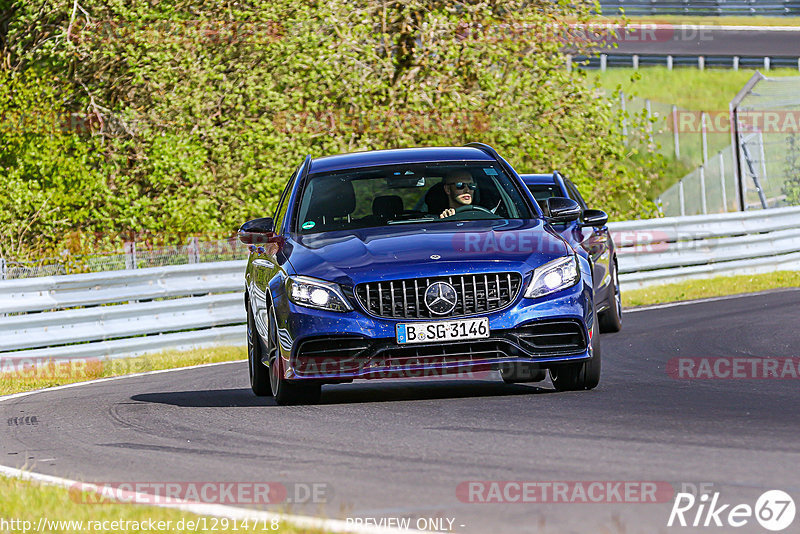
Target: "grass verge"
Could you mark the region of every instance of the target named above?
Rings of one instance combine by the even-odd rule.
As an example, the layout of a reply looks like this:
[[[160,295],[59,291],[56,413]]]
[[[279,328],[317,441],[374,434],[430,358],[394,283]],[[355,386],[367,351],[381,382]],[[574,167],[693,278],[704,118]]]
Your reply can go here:
[[[302,529],[282,521],[273,523],[269,521],[239,520],[199,516],[185,511],[133,504],[84,504],[91,501],[92,496],[84,496],[63,488],[42,485],[0,475],[0,523],[0,532],[43,532],[61,533],[94,532],[138,533],[147,532],[240,532],[271,532],[290,533],[321,532],[316,530]]]
[[[653,124],[654,138],[666,160],[666,167],[657,180],[653,181],[644,192],[652,200],[703,162],[702,137],[699,125],[699,113],[691,113],[679,119],[681,124],[688,118],[689,126],[679,126],[680,159],[675,158],[672,123],[668,123],[673,103],[681,109],[695,112],[704,111],[711,113],[717,122],[721,120],[724,127],[711,127],[707,136],[709,158],[721,150],[730,148],[731,138],[727,128],[729,102],[752,76],[755,70],[699,70],[695,68],[678,68],[670,71],[665,67],[648,67],[637,70],[626,68],[616,68],[605,71],[587,71],[588,80],[596,80],[600,87],[609,95],[619,88],[629,97],[639,97],[636,101],[627,103],[629,113],[638,113],[644,106],[644,99],[651,99],[653,114],[661,119]],[[777,69],[767,72],[769,77],[800,76],[797,70],[787,69]]]
[[[640,306],[699,299],[762,291],[781,288],[800,287],[800,271],[779,271],[771,273],[750,275],[723,276],[649,287],[635,290],[624,291],[622,294],[624,306]]]
[[[4,395],[26,391],[47,388],[71,383],[136,373],[196,365],[246,359],[246,347],[223,346],[185,351],[167,351],[133,358],[111,359],[89,359],[63,363],[51,362],[39,367],[25,366],[7,361],[0,361],[0,395]]]

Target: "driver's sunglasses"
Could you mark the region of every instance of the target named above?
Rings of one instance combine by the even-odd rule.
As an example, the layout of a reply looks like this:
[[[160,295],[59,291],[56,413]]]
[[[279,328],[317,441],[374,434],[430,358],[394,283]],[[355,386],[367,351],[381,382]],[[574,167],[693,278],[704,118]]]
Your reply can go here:
[[[457,182],[449,184],[460,190],[466,188],[470,190],[476,190],[477,186],[478,185],[474,183],[458,182]]]

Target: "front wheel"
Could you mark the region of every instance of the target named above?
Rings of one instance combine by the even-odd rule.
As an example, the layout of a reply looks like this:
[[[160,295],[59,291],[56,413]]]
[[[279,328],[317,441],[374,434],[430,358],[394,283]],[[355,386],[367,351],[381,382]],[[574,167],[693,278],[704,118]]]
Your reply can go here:
[[[592,358],[584,362],[565,364],[551,367],[549,371],[554,386],[557,391],[591,390],[595,388],[599,383],[601,371],[601,355],[598,322],[595,316],[592,339]]]
[[[277,335],[277,324],[273,310],[270,310],[269,319],[269,337],[274,341],[270,345],[268,357],[269,367],[269,384],[277,405],[289,405],[312,404],[319,402],[321,395],[321,384],[317,383],[304,384],[287,381],[284,375]]]
[[[620,332],[622,324],[622,311],[620,287],[617,264],[614,260],[611,264],[612,272],[612,282],[613,286],[610,291],[611,297],[609,304],[608,309],[603,312],[599,315],[600,331],[604,333]]]
[[[247,307],[247,336],[248,358],[250,383],[253,393],[257,396],[267,397],[272,395],[270,385],[268,368],[263,364],[263,354],[262,345],[255,327],[255,322],[249,305]]]

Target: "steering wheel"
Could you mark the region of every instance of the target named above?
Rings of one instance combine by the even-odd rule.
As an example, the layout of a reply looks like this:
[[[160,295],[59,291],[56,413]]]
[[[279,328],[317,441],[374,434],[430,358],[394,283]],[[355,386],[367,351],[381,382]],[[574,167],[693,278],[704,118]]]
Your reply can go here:
[[[458,207],[460,208],[455,209],[455,213],[462,213],[468,211],[479,211],[487,213],[492,215],[496,215],[491,211],[481,206],[469,204],[470,205],[465,205]]]

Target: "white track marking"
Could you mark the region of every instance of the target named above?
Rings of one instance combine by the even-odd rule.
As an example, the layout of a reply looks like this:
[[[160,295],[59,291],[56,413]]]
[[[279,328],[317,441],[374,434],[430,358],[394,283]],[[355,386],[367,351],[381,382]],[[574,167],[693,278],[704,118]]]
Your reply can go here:
[[[189,501],[180,501],[171,503],[155,503],[151,506],[175,509],[203,516],[224,517],[237,520],[271,521],[276,520],[304,528],[316,529],[328,532],[341,533],[373,534],[406,534],[419,531],[349,523],[345,521],[308,516],[293,515],[262,511],[217,504],[201,503]],[[55,387],[0,396],[0,402],[8,401],[44,392],[54,391],[130,378],[196,369],[233,363],[240,363],[247,360],[230,361],[145,372],[74,383]],[[0,465],[0,475],[69,489],[77,485],[85,489],[86,485],[77,481]],[[131,492],[132,501],[151,502],[153,496]]]

